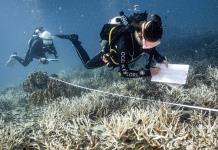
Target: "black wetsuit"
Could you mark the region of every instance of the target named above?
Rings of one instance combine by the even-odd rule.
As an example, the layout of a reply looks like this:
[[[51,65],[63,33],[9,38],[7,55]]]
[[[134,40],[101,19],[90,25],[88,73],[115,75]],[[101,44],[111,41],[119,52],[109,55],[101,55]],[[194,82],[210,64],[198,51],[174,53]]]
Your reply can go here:
[[[53,54],[57,59],[57,52],[55,48],[53,43],[50,45],[45,45],[44,46],[43,41],[40,37],[36,36],[32,36],[32,37],[29,42],[29,46],[28,50],[24,59],[18,56],[13,57],[20,63],[24,66],[27,66],[33,59],[34,58],[38,59],[42,58],[46,58],[46,53],[51,54]]]
[[[136,61],[138,57],[140,57],[143,53],[147,53],[151,56],[149,57],[150,63],[154,58],[157,62],[162,63],[165,58],[159,54],[155,48],[144,50],[141,47],[137,42],[134,37],[133,32],[124,32],[119,38],[116,42],[115,44],[117,48],[117,52],[118,52],[114,58],[119,63],[117,64],[112,64],[112,67],[120,67],[120,72],[123,77],[132,78],[140,77],[151,76],[150,70],[148,69],[134,70],[130,70],[128,66],[129,63],[132,62]],[[94,58],[90,59],[86,51],[81,45],[82,44],[78,41],[72,41],[73,45],[74,45],[79,56],[83,63],[86,68],[91,69],[99,67],[106,65],[105,62],[103,62],[102,58],[105,53],[101,52],[97,55]],[[143,70],[143,74],[140,73],[141,70]]]

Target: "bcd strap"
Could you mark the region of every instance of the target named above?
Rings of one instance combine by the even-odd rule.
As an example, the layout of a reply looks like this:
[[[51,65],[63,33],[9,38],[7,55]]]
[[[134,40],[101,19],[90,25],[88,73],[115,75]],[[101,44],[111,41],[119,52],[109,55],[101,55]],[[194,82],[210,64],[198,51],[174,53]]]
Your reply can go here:
[[[109,39],[108,37],[109,41],[109,55],[111,62],[115,64],[116,65],[120,64],[114,60],[116,59],[113,58],[113,53],[117,53],[117,50],[113,48],[112,47],[112,42],[111,44],[112,40],[112,37],[113,31],[118,27],[116,26],[112,28],[109,33]]]

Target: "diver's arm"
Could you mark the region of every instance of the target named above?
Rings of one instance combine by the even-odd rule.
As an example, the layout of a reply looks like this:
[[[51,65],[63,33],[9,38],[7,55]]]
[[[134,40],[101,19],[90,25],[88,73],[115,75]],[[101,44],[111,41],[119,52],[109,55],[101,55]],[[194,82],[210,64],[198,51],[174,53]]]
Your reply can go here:
[[[29,39],[28,43],[28,47],[30,50],[31,46],[32,48],[33,42],[37,40],[37,37],[33,36]]]
[[[31,57],[35,54],[36,51],[38,51],[39,44],[40,46],[42,44],[42,40],[40,40],[40,39],[36,37],[32,37],[29,41],[28,44],[29,48],[28,46],[28,50],[26,54],[25,59],[27,59]]]
[[[146,66],[147,70],[148,69],[152,67],[154,67],[154,60],[155,60],[159,63],[164,63],[168,64],[167,60],[166,59],[166,58],[159,54],[155,47],[146,51],[145,52],[149,54],[148,64]]]
[[[38,41],[36,37],[33,36],[29,39],[28,44],[28,50],[26,54],[26,56],[29,56],[31,54],[32,48],[33,46],[34,48],[34,46],[37,42]]]
[[[58,58],[57,51],[53,43],[51,47],[51,48],[53,52],[55,58]]]
[[[120,72],[123,77],[129,78],[133,78],[142,77],[151,76],[151,74],[150,70],[143,70],[145,69],[137,70],[130,70],[128,66],[128,60],[126,59],[126,55],[128,54],[124,36],[122,36],[119,40],[118,45],[119,59],[120,63],[119,61],[120,67]]]
[[[54,55],[55,58],[58,58],[57,51],[53,43],[52,45],[50,45],[46,47],[45,47],[47,52]]]
[[[163,56],[157,51],[155,47],[151,50],[154,60],[155,59],[158,63],[162,63],[165,59],[166,60],[164,56]]]

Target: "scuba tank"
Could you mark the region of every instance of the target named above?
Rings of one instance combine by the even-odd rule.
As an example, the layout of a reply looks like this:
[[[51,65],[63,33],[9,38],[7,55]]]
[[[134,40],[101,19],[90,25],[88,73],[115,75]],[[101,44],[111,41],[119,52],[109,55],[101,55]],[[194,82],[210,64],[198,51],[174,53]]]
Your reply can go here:
[[[119,14],[119,16],[114,17],[111,19],[110,19],[108,23],[104,25],[101,31],[100,35],[101,39],[100,43],[101,49],[102,52],[107,53],[108,51],[108,50],[109,34],[112,28],[118,26],[122,25],[127,26],[129,25],[129,20],[126,15],[125,15],[123,11],[122,10]]]

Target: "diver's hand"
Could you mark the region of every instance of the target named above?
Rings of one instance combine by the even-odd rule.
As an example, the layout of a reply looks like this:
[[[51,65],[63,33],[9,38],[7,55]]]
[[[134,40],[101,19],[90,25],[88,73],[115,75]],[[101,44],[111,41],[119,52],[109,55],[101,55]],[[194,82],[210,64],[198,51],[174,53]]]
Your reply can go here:
[[[162,65],[163,64],[165,64],[168,69],[168,65],[169,63],[166,56],[164,61],[163,59]]]
[[[102,61],[106,64],[110,63],[109,62],[109,54],[104,54],[102,57]]]
[[[159,74],[160,70],[160,68],[158,67],[152,67],[154,68],[150,68],[151,76],[153,76]]]
[[[45,58],[40,58],[39,61],[43,64],[48,64],[50,62]]]

